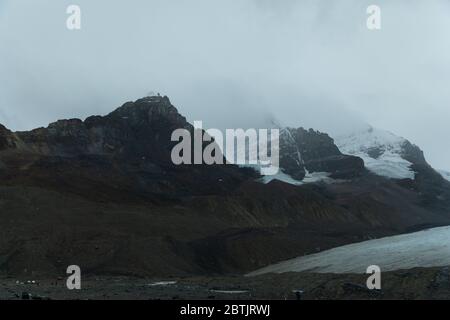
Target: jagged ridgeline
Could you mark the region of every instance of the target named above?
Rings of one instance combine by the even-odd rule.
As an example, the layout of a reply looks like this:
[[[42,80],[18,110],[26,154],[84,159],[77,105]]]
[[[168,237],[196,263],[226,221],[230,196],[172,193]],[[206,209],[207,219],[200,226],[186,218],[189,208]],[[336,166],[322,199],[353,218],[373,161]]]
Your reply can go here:
[[[166,98],[157,96],[126,103],[106,116],[92,116],[83,121],[77,119],[56,121],[47,127],[18,133],[0,126],[0,274],[63,276],[68,265],[78,264],[85,274],[164,276],[245,273],[279,261],[353,242],[435,226],[450,224],[449,203],[449,184],[426,163],[413,163],[414,179],[392,179],[365,168],[363,159],[356,154],[344,155],[327,134],[305,129],[282,129],[280,137],[281,172],[302,183],[297,185],[274,179],[267,183],[254,170],[233,165],[173,165],[170,152],[177,142],[171,141],[172,131],[179,128],[194,129]],[[326,182],[304,183],[310,172],[325,172],[331,180]]]
[[[83,121],[77,119],[61,120],[51,124],[46,128],[41,128],[26,132],[12,133],[3,127],[0,138],[0,145],[3,151],[1,157],[4,179],[19,176],[25,180],[29,180],[31,172],[39,172],[39,176],[47,186],[57,185],[56,179],[63,179],[68,186],[84,194],[84,183],[76,183],[86,174],[86,179],[101,189],[108,187],[103,185],[106,179],[116,181],[115,185],[122,196],[148,195],[155,194],[168,196],[173,195],[224,192],[235,187],[242,181],[257,174],[251,170],[242,170],[235,166],[175,166],[171,160],[171,150],[177,143],[170,140],[172,132],[181,127],[193,132],[194,129],[170,102],[168,98],[156,96],[126,103],[106,116],[92,116]],[[16,170],[27,167],[26,171]],[[56,178],[55,172],[60,172]],[[14,175],[8,175],[14,171]]]

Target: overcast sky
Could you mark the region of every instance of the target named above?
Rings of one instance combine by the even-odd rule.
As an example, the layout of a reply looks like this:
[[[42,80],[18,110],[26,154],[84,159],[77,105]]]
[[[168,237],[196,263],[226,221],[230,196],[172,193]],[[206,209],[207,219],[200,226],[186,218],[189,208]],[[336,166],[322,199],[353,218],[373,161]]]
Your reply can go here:
[[[202,120],[210,127],[237,127],[258,125],[270,114],[286,125],[312,127],[334,134],[359,128],[363,122],[388,130],[411,140],[423,149],[430,163],[436,167],[450,170],[450,2],[445,0],[334,0],[187,0],[183,1],[167,0],[0,0],[0,122],[13,130],[24,130],[46,125],[59,118],[84,117],[94,114],[106,114],[126,101],[138,99],[152,91],[168,95],[175,106],[191,120]],[[82,30],[69,32],[66,27],[66,7],[71,4],[80,5],[82,12]],[[366,27],[366,7],[371,4],[380,5],[382,14],[381,31],[369,31]]]

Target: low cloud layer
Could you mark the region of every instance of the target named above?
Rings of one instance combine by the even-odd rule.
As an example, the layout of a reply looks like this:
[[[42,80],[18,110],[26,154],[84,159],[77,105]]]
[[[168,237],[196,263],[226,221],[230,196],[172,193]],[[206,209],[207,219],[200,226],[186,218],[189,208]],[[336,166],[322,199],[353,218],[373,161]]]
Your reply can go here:
[[[360,127],[362,123],[368,123],[406,137],[424,149],[428,159],[435,167],[450,170],[450,149],[447,141],[450,134],[450,91],[447,87],[450,79],[450,4],[444,0],[425,1],[415,0],[390,1],[328,0],[281,1],[261,0],[169,0],[76,0],[0,0],[0,122],[15,130],[23,130],[46,125],[56,119],[107,113],[127,100],[134,100],[153,91],[168,95],[181,112],[191,120],[202,120],[211,127],[233,127],[258,125],[271,115],[286,125],[313,127],[335,134]],[[79,32],[66,30],[66,7],[74,2],[82,8],[82,28]],[[375,2],[382,9],[382,30],[369,32],[366,27],[366,7]]]

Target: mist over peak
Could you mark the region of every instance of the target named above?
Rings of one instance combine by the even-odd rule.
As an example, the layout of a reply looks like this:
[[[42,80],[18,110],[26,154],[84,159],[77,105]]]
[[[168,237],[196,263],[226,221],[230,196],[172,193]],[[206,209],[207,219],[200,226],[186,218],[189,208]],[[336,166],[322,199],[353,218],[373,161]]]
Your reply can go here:
[[[160,92],[171,97],[172,101],[190,121],[201,120],[209,127],[247,127],[263,121],[266,114],[273,114],[281,122],[292,127],[312,127],[334,135],[350,128],[354,130],[367,123],[405,137],[421,146],[434,166],[449,170],[450,151],[443,147],[450,132],[448,124],[450,95],[447,88],[450,64],[448,31],[450,27],[448,3],[443,0],[424,3],[420,1],[377,1],[382,11],[382,29],[374,33],[366,29],[366,8],[372,2],[351,0],[334,3],[327,1],[208,1],[204,0],[168,2],[159,0],[126,2],[117,0],[78,1],[83,16],[82,29],[71,33],[65,27],[67,0],[14,1],[6,0],[0,6],[0,105],[0,122],[15,130],[23,130],[46,125],[55,119],[76,117],[84,118],[92,114],[104,114],[124,101],[135,100],[151,91]]]

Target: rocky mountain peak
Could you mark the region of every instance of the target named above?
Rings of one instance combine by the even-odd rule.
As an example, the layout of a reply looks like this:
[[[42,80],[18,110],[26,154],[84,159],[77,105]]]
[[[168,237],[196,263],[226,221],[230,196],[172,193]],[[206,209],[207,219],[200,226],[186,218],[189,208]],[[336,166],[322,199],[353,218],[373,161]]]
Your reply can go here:
[[[329,173],[332,178],[349,178],[354,177],[360,174],[364,171],[364,164],[361,158],[342,154],[334,143],[334,140],[327,134],[311,129],[307,130],[301,127],[299,128],[283,128],[280,132],[280,166],[283,172],[298,180],[302,180],[308,172],[324,172]]]
[[[154,96],[140,99],[134,102],[127,102],[106,116],[92,116],[83,121],[79,119],[71,119],[59,120],[50,124],[47,128],[40,128],[25,132],[17,132],[16,135],[27,148],[35,153],[56,156],[78,156],[82,154],[100,155],[105,154],[113,154],[117,156],[138,157],[149,157],[159,158],[164,154],[164,161],[168,161],[167,157],[171,154],[166,151],[170,146],[170,136],[173,130],[180,128],[188,128],[192,127],[170,102],[169,97]],[[0,131],[0,144],[3,148],[11,146],[11,141],[5,138],[12,134],[4,127]]]
[[[171,152],[176,143],[170,139],[175,129],[183,128],[194,131],[194,129],[170,102],[167,97],[144,97],[133,102],[128,102],[105,116],[92,116],[83,121],[79,119],[71,119],[59,120],[50,124],[47,128],[40,128],[29,131],[12,133],[4,127],[0,127],[0,178],[7,179],[18,176],[31,185],[39,184],[56,185],[62,181],[73,191],[87,195],[82,177],[94,185],[110,186],[110,179],[115,180],[113,189],[120,189],[120,194],[126,194],[134,197],[143,194],[157,194],[166,197],[168,193],[181,194],[204,194],[228,192],[250,177],[257,177],[256,172],[231,165],[184,165],[176,166],[171,160]],[[5,153],[5,149],[11,149],[16,145],[21,147]]]
[[[427,164],[425,157],[423,152],[417,145],[413,144],[407,140],[405,140],[402,146],[402,157],[408,161],[414,164],[418,164],[423,165]]]
[[[108,115],[106,118],[127,120],[134,124],[150,123],[154,121],[162,120],[166,120],[182,126],[186,126],[186,119],[178,113],[178,111],[171,103],[167,96],[162,97],[160,96],[150,96],[134,101],[136,102],[128,102],[123,105]]]
[[[415,175],[414,167],[421,166],[428,166],[424,156],[423,152],[420,148],[404,138],[387,131],[374,128],[370,126],[367,129],[342,136],[337,137],[337,144],[340,150],[345,153],[360,157],[364,160],[365,164],[368,169],[376,174],[397,179],[414,179]]]

